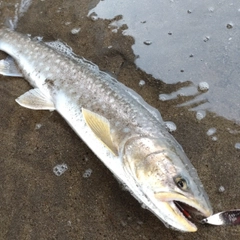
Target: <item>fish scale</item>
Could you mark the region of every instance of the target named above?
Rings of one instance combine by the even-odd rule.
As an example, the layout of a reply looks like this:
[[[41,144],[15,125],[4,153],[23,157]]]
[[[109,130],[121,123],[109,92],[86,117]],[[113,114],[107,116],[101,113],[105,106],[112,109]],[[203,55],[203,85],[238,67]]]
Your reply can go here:
[[[64,89],[65,92],[69,97],[78,102],[78,107],[82,106],[104,115],[105,112],[101,111],[101,105],[104,104],[106,108],[111,108],[114,110],[115,105],[119,106],[113,115],[118,117],[118,121],[129,122],[128,125],[133,123],[133,119],[138,118],[137,123],[142,125],[142,132],[138,134],[144,134],[144,130],[146,125],[156,132],[161,133],[164,131],[164,126],[162,130],[156,129],[153,123],[155,121],[152,116],[145,112],[141,105],[134,104],[134,98],[132,103],[128,101],[129,97],[126,91],[122,90],[123,86],[119,87],[119,83],[112,79],[109,75],[103,74],[99,76],[99,70],[91,69],[86,68],[86,64],[83,63],[74,64],[73,60],[63,56],[56,52],[52,49],[45,46],[44,43],[38,42],[31,42],[29,46],[25,44],[29,39],[12,31],[6,30],[11,36],[9,37],[7,33],[3,35],[2,39],[13,44],[17,43],[16,48],[8,52],[11,56],[19,55],[18,59],[15,59],[18,65],[21,69],[29,82],[33,85],[41,89],[46,92],[50,88],[50,92],[47,94],[53,98],[57,97],[57,88]],[[79,92],[83,91],[82,97],[76,94],[76,88]],[[37,60],[43,58],[45,62],[43,65]],[[49,85],[49,81],[45,81],[45,79],[51,80],[54,82]],[[111,116],[104,116],[111,121]],[[96,94],[94,101],[92,98],[93,94]],[[61,69],[61,72],[58,73],[57,69]],[[72,85],[73,81],[76,84]],[[105,79],[101,77],[104,75]],[[121,119],[123,115],[125,117]],[[87,89],[90,90],[86,92]]]
[[[139,202],[157,216],[165,225],[181,231],[196,231],[197,227],[183,214],[185,204],[189,205],[205,217],[211,215],[212,211],[209,200],[195,169],[192,165],[179,144],[166,129],[163,121],[159,112],[144,101],[138,94],[99,69],[96,65],[74,54],[68,46],[60,42],[45,43],[41,41],[32,40],[28,37],[7,28],[1,28],[0,33],[0,49],[10,55],[14,61],[9,58],[0,61],[0,73],[9,76],[24,77],[34,88],[25,93],[15,100],[22,106],[36,110],[56,110],[68,123],[72,128],[114,175],[130,192]]]

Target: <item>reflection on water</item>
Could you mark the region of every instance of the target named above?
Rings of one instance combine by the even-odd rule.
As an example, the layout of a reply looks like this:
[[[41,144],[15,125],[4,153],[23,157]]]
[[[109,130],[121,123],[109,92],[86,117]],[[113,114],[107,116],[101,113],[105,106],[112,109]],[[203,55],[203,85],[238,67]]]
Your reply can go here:
[[[167,83],[173,83],[189,81],[193,83],[197,86],[200,82],[207,82],[210,87],[208,92],[197,96],[193,101],[194,105],[194,110],[198,111],[207,109],[220,115],[228,119],[240,119],[240,104],[239,98],[240,87],[239,46],[240,33],[238,25],[240,13],[240,6],[239,1],[235,0],[230,2],[226,1],[221,2],[212,0],[208,1],[163,1],[153,0],[150,5],[148,0],[130,1],[118,1],[106,0],[101,2],[88,13],[96,18],[112,20],[108,27],[114,32],[121,31],[121,26],[127,25],[121,33],[134,37],[136,43],[131,47],[137,57],[135,62],[138,67],[157,78]],[[181,89],[187,94],[194,94],[191,88]]]

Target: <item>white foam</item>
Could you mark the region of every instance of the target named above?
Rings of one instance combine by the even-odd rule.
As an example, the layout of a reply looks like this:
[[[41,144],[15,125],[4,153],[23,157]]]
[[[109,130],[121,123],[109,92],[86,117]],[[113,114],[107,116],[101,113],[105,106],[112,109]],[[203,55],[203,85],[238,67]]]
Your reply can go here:
[[[145,81],[144,80],[140,80],[139,82],[139,86],[144,86],[145,85]]]
[[[220,193],[224,192],[225,190],[224,186],[220,186],[218,190]]]
[[[81,28],[73,28],[71,31],[72,34],[74,35],[80,32]]]
[[[213,136],[212,139],[213,141],[217,141],[219,139],[215,136]]]
[[[165,125],[168,131],[171,132],[176,131],[177,127],[175,123],[170,121],[165,121]]]
[[[202,110],[200,110],[196,112],[196,117],[198,120],[202,120],[206,115],[206,111]]]
[[[235,148],[239,150],[240,150],[240,142],[238,142],[235,144]]]
[[[210,136],[216,133],[216,128],[213,127],[211,128],[207,131],[207,135]]]
[[[206,82],[200,82],[198,85],[198,89],[201,91],[208,91],[209,89],[209,84]]]
[[[54,175],[55,174],[57,176],[61,176],[68,168],[67,164],[63,164],[65,163],[57,165],[53,168]]]
[[[89,178],[90,177],[92,173],[92,169],[88,168],[90,169],[86,169],[83,175],[84,178]]]

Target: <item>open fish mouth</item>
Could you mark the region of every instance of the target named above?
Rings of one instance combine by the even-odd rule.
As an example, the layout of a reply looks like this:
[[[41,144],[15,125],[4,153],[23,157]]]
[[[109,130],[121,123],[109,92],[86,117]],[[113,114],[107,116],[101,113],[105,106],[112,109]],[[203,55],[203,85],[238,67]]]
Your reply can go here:
[[[204,214],[195,208],[194,208],[187,204],[179,201],[173,201],[176,206],[185,217],[188,220],[193,223],[193,221],[197,221],[198,222],[202,220],[205,216]]]
[[[206,210],[199,206],[198,207],[190,205],[190,201],[189,204],[185,202],[179,201],[174,200],[170,205],[171,205],[176,214],[176,217],[179,218],[179,222],[185,227],[184,231],[193,232],[197,231],[197,227],[194,222],[199,222],[204,218],[209,216],[213,213],[209,210]]]
[[[161,208],[165,208],[165,216],[162,220],[167,224],[168,224],[173,228],[181,231],[188,232],[193,232],[197,231],[197,226],[193,222],[198,222],[204,218],[208,217],[212,215],[212,211],[211,207],[205,201],[187,197],[177,193],[168,193],[164,192],[166,193],[161,193],[155,194],[155,197],[163,203]]]

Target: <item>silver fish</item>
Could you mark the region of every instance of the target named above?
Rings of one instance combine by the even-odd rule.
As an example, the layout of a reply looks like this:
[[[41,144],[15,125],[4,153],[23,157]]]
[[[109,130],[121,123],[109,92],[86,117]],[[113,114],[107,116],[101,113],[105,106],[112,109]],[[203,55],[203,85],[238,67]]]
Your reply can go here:
[[[97,66],[90,62],[75,55],[68,46],[60,42],[45,43],[38,40],[33,40],[8,28],[1,28],[0,33],[0,49],[12,56],[0,61],[0,73],[4,75],[23,77],[34,87],[15,100],[23,107],[38,110],[57,110],[81,138],[141,204],[152,212],[167,226],[177,230],[192,232],[198,229],[189,219],[194,210],[205,217],[211,216],[212,212],[208,197],[198,176],[196,171],[185,154],[182,148],[166,129],[160,114],[157,110],[149,105],[135,92],[125,86],[109,75],[99,70]]]

